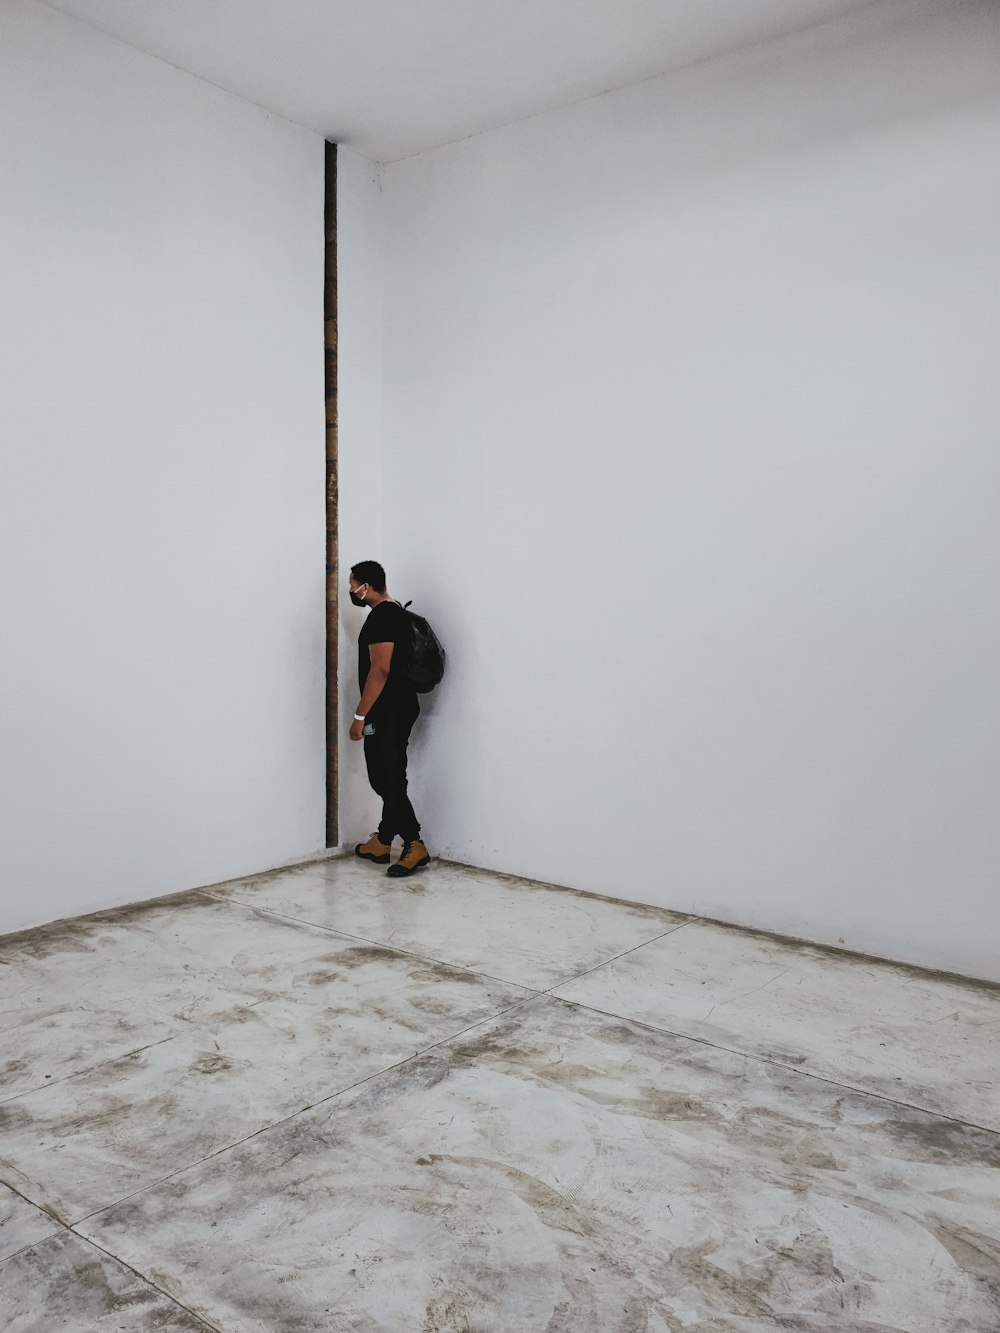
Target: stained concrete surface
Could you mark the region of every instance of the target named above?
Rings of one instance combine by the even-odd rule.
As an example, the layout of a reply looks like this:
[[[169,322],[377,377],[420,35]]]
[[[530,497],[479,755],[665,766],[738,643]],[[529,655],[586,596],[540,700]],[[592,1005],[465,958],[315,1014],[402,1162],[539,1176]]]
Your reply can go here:
[[[220,888],[221,896],[365,939],[428,956],[521,985],[545,990],[639,944],[680,928],[687,917],[630,903],[620,903],[466,867],[437,866],[434,874],[399,882],[371,872],[371,865],[353,858],[313,864],[290,875],[269,876]]]
[[[566,999],[719,1045],[750,1052],[868,1091],[904,1101],[1000,1131],[1000,1101],[997,1064],[1000,1045],[1000,1009],[996,987],[979,987],[920,972],[783,942],[694,921],[678,934],[668,935],[557,990]]]
[[[27,1201],[5,1185],[0,1185],[0,1261],[9,1257],[62,1230],[61,1224],[52,1217]]]
[[[549,1333],[873,1329],[898,1333],[997,1333],[1000,1328],[1000,994],[997,990],[755,936],[643,908],[443,864],[402,885],[353,860],[337,860],[0,939],[0,1327],[18,1330],[214,1329],[229,1333],[317,1330]]]
[[[115,1259],[68,1231],[18,1254],[6,1262],[0,1274],[0,1307],[4,1313],[4,1333],[36,1333],[60,1330],[87,1330],[91,1333],[124,1333],[128,1330],[156,1330],[165,1333],[209,1333],[210,1327]]]

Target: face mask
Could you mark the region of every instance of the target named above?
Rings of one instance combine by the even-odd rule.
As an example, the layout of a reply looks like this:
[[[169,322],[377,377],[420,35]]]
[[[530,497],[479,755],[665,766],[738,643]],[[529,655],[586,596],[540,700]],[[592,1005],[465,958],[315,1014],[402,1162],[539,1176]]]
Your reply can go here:
[[[366,604],[364,598],[355,591],[349,590],[350,601],[357,607],[364,607]],[[369,585],[365,584],[360,587],[366,587]]]

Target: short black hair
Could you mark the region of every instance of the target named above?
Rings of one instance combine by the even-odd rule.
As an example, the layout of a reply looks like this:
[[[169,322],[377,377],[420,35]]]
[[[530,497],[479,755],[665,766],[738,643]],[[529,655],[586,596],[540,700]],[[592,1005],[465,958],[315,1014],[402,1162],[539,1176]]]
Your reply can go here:
[[[351,575],[359,585],[367,584],[377,592],[382,593],[386,592],[386,577],[384,568],[379,562],[372,560],[365,560],[351,566]]]

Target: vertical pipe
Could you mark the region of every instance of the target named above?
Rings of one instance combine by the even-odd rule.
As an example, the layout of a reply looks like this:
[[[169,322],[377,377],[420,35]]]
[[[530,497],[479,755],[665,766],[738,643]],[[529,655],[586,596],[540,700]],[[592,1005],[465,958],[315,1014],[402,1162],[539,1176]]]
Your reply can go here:
[[[338,608],[339,576],[338,543],[338,464],[337,359],[338,337],[337,310],[337,146],[328,142],[325,146],[325,199],[324,216],[325,238],[324,320],[326,431],[326,791],[326,824],[325,841],[328,848],[338,846],[338,755],[339,735],[338,698]]]

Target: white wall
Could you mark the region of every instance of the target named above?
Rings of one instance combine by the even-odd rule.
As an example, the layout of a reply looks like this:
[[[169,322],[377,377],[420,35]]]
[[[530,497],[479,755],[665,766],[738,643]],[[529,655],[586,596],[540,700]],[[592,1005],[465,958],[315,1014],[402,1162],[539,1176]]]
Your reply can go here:
[[[5,0],[0,17],[0,331],[2,702],[0,706],[0,932],[106,905],[208,883],[319,851],[324,839],[324,713],[323,143],[319,138],[28,0]]]
[[[451,675],[425,720],[416,766],[417,803],[433,850],[464,861],[1000,980],[1000,914],[997,910],[1000,732],[997,528],[1000,302],[1000,11],[992,5],[905,3],[408,159],[385,168],[385,550],[392,585],[438,623],[451,654]]]

